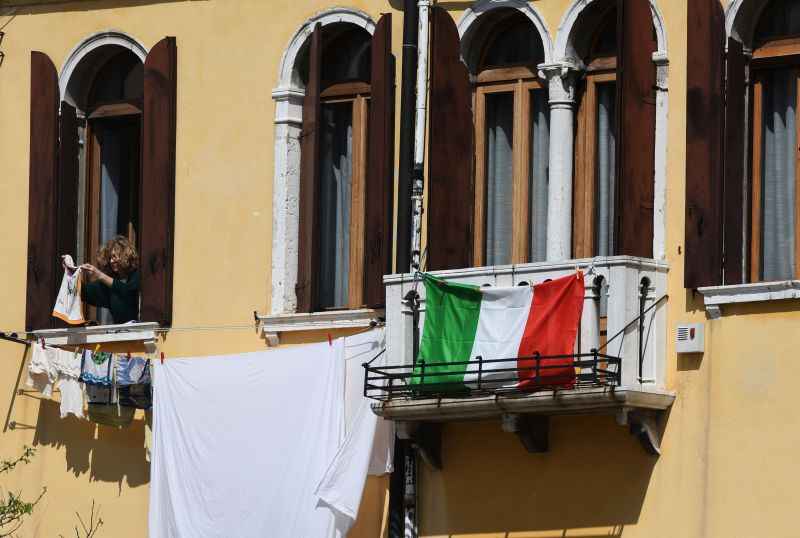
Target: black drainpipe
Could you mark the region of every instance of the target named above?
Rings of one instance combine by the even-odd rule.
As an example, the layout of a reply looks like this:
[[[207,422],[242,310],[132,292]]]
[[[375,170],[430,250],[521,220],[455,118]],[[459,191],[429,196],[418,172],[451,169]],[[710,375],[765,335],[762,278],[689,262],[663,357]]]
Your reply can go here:
[[[403,40],[401,97],[400,139],[399,144],[399,165],[396,258],[396,273],[404,273],[410,271],[411,257],[411,212],[412,178],[414,154],[414,128],[418,37],[418,13],[416,0],[404,0]]]

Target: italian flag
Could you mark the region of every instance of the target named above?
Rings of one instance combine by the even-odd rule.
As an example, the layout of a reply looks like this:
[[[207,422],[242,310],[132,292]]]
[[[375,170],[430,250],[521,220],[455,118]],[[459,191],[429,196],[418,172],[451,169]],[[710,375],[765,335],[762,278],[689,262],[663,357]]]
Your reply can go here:
[[[574,274],[535,285],[504,288],[483,287],[446,281],[427,274],[423,278],[426,292],[424,325],[417,362],[412,378],[413,384],[448,390],[477,386],[479,366],[478,356],[485,360],[508,359],[502,362],[483,362],[481,369],[481,387],[513,387],[533,390],[544,387],[572,387],[576,377],[572,357],[535,360],[533,356],[573,355],[584,299],[584,280],[582,272]],[[534,370],[539,362],[539,375]]]

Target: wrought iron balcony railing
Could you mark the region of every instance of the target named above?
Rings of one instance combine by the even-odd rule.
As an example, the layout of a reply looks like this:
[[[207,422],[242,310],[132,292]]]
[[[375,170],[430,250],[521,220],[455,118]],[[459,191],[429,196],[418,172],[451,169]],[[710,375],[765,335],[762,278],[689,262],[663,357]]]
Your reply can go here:
[[[620,386],[622,378],[622,359],[591,350],[591,352],[567,355],[535,355],[527,357],[495,359],[484,359],[480,356],[471,361],[445,362],[426,362],[422,360],[415,365],[365,366],[364,395],[377,401],[386,401],[394,398],[423,399],[438,397],[469,397],[495,395],[527,394],[541,390],[549,390],[612,387]]]

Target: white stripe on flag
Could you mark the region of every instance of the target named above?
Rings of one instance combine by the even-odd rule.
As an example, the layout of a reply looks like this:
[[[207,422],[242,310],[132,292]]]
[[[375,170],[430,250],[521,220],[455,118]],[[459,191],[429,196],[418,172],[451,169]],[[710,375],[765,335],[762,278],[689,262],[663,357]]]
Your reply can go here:
[[[472,360],[479,356],[486,360],[499,359],[509,359],[517,357],[520,345],[530,312],[534,288],[529,285],[509,288],[481,288],[482,298],[476,334],[470,358]],[[484,364],[481,381],[489,381],[495,379],[509,379],[501,383],[490,384],[489,386],[514,386],[516,382],[516,372],[493,372],[495,369],[516,368],[516,362],[510,360],[506,362]],[[478,377],[478,362],[468,364],[464,380],[465,383],[472,383],[471,387],[475,388]]]

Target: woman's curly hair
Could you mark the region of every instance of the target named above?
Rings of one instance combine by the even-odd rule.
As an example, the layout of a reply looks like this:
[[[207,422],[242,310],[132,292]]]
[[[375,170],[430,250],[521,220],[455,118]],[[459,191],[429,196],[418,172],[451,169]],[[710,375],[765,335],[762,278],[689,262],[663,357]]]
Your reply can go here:
[[[110,262],[112,255],[119,259],[119,274],[115,276],[125,277],[135,271],[139,268],[139,258],[135,247],[125,236],[116,236],[103,245],[100,249],[97,256],[97,264],[99,268],[105,272],[112,272]]]

